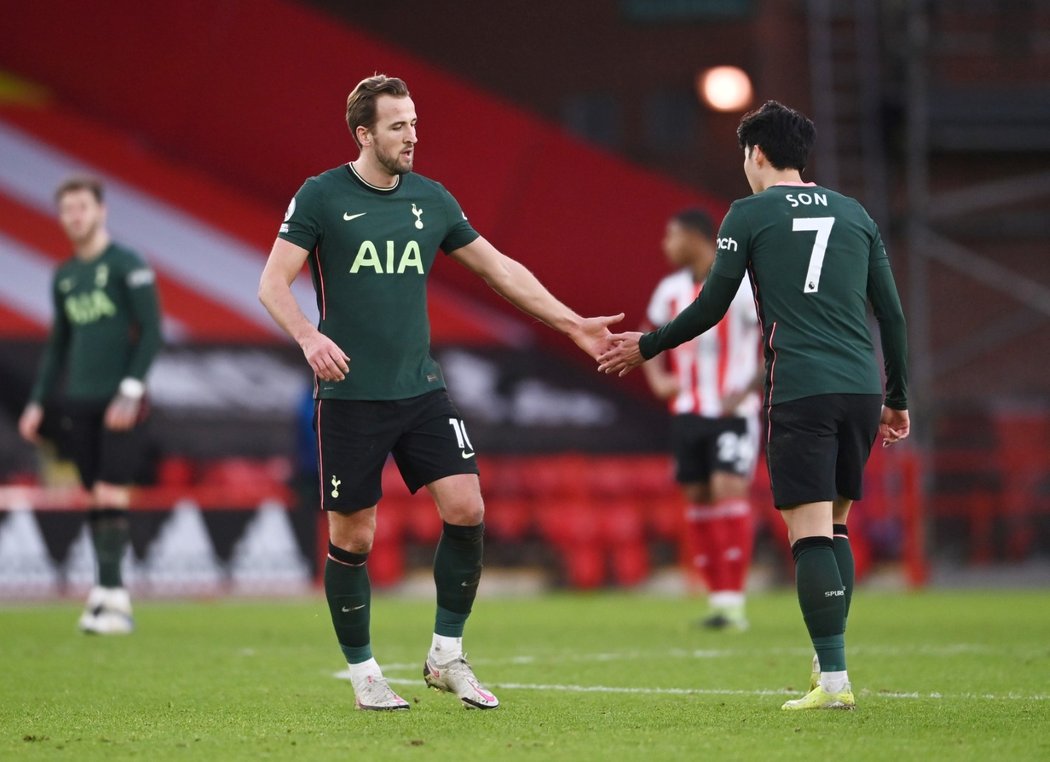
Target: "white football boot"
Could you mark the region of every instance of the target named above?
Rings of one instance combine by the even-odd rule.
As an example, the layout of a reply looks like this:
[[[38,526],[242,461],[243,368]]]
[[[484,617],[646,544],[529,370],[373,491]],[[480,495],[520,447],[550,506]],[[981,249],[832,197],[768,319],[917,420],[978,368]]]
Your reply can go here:
[[[110,635],[130,634],[135,628],[129,594],[125,588],[108,588],[96,586],[90,592],[83,612],[78,622],[79,629],[87,634]]]
[[[362,710],[382,711],[401,710],[408,710],[411,705],[391,689],[386,679],[381,675],[368,675],[364,679],[353,683],[356,699],[356,708]]]
[[[426,684],[436,690],[455,694],[467,709],[491,709],[499,707],[499,700],[478,681],[464,655],[443,664],[437,664],[428,657],[425,662],[423,673]]]

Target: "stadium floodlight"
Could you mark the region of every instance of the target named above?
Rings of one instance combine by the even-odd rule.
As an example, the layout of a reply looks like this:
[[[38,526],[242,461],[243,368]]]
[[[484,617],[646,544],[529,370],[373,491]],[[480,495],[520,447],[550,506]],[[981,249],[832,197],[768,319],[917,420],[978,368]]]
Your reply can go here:
[[[747,73],[737,66],[716,66],[699,73],[697,80],[697,89],[702,100],[713,110],[724,112],[742,111],[751,103],[753,95],[752,83]]]

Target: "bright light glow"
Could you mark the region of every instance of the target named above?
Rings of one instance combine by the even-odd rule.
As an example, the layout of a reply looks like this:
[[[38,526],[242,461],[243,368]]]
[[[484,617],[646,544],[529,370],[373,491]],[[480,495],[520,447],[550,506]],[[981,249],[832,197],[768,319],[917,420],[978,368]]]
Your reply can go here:
[[[698,88],[700,96],[714,110],[728,112],[744,110],[751,102],[753,95],[751,80],[743,70],[734,66],[718,66],[701,73],[698,78]]]

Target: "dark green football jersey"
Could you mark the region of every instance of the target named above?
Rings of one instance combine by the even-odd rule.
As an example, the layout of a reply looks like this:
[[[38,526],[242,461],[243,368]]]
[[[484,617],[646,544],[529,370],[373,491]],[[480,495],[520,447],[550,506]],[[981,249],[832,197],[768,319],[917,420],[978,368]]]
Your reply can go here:
[[[445,386],[441,370],[430,354],[430,336],[426,284],[438,250],[454,251],[478,238],[455,199],[440,184],[414,173],[403,174],[391,190],[368,185],[348,163],[307,180],[292,200],[278,236],[308,251],[320,318],[319,330],[333,340],[350,358],[350,371],[342,382],[319,381],[316,394],[321,399],[386,400],[410,398]]]
[[[733,293],[746,272],[750,278],[762,327],[766,370],[767,405],[827,393],[879,394],[882,385],[867,317],[869,300],[879,323],[887,374],[886,405],[900,410],[907,407],[906,339],[904,318],[886,252],[876,224],[857,201],[817,185],[775,185],[758,194],[734,202],[718,233],[717,254],[710,281],[699,299],[675,321],[643,338],[641,351],[648,358],[707,329],[707,321],[724,300],[722,291]],[[712,279],[721,285],[711,290]]]
[[[67,369],[65,396],[71,400],[100,401],[111,399],[124,378],[143,379],[161,344],[160,315],[154,273],[137,253],[112,243],[98,257],[89,261],[74,257],[61,264],[55,272],[52,285],[54,320],[31,399],[38,402],[50,394],[64,364]]]

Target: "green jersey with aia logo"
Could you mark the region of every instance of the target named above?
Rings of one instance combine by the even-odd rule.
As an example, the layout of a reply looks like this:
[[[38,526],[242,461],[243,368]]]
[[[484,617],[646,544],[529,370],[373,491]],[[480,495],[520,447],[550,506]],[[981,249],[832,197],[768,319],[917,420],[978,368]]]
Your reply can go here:
[[[438,183],[414,173],[403,174],[392,189],[381,189],[363,181],[349,163],[308,179],[293,198],[278,236],[308,251],[320,318],[318,329],[350,356],[349,372],[343,382],[317,381],[316,396],[321,399],[384,400],[407,399],[445,386],[439,366],[430,355],[430,331],[427,306],[426,282],[439,249],[449,253],[479,238],[454,198]]]
[[[770,405],[810,396],[835,393],[878,394],[883,390],[867,316],[867,305],[870,301],[879,324],[886,371],[886,406],[907,410],[907,345],[903,313],[886,252],[876,225],[858,201],[814,184],[780,184],[733,203],[718,233],[717,257],[702,295],[673,321],[642,338],[640,349],[647,359],[704,331],[720,319],[745,273],[749,275],[762,327],[766,372],[766,403]]]
[[[40,403],[51,392],[64,364],[67,371],[65,395],[70,400],[99,401],[112,399],[124,378],[143,379],[161,344],[160,315],[154,273],[138,254],[112,242],[100,255],[89,261],[73,257],[62,263],[55,272],[52,284],[54,320],[31,399]]]

